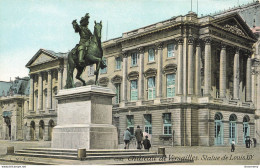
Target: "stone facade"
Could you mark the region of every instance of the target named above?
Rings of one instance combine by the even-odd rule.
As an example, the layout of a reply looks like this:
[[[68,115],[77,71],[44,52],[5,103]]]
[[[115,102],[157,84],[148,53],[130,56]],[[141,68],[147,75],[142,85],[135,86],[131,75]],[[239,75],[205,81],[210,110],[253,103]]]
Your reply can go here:
[[[26,140],[52,140],[52,128],[56,125],[57,121],[57,101],[55,98],[55,96],[59,90],[63,88],[66,80],[66,61],[67,53],[57,53],[48,50],[40,49],[34,56],[27,64],[26,67],[30,69],[30,84],[29,105],[29,109],[24,118],[26,136]]]
[[[100,74],[100,83],[105,86],[112,87],[118,94],[114,101],[114,124],[118,127],[119,135],[119,142],[123,143],[122,133],[127,127],[131,127],[132,133],[139,124],[144,131],[151,133],[151,140],[153,144],[176,145],[188,146],[193,145],[202,145],[206,146],[219,145],[229,145],[233,138],[239,146],[244,143],[245,136],[255,137],[255,109],[252,100],[251,64],[252,46],[257,40],[249,28],[238,14],[234,13],[214,17],[210,16],[199,18],[193,12],[184,16],[180,16],[129,32],[123,33],[122,37],[103,42],[104,53],[108,66],[105,73]],[[118,68],[118,58],[122,59],[121,68]],[[94,77],[88,75],[85,79],[92,81]],[[174,75],[174,82],[170,79],[168,75]],[[105,77],[109,82],[103,83]]]

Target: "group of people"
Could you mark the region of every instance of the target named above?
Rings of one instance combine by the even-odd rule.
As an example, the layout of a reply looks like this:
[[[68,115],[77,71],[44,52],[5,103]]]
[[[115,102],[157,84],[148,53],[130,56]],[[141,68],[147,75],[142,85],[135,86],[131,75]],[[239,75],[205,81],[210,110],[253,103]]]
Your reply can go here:
[[[124,139],[125,145],[124,149],[129,149],[129,145],[131,140],[135,137],[136,139],[137,145],[137,149],[141,149],[142,147],[143,146],[145,150],[146,150],[150,151],[149,150],[151,147],[150,139],[149,141],[147,134],[143,140],[143,134],[142,130],[141,130],[139,125],[138,125],[134,135],[131,135],[130,130],[128,127],[124,132]]]
[[[246,137],[245,144],[246,144],[246,148],[251,148],[249,147],[253,145],[252,143],[252,140],[248,137]],[[235,150],[235,142],[236,141],[232,140],[231,145],[231,152],[234,152]],[[257,138],[251,138],[253,139],[254,146],[255,148],[257,143],[256,139]]]
[[[245,142],[246,146],[246,148],[251,148],[249,147],[253,145],[252,143],[252,140],[250,138],[246,138]],[[255,148],[256,146],[256,138],[252,138],[253,140],[254,146]]]

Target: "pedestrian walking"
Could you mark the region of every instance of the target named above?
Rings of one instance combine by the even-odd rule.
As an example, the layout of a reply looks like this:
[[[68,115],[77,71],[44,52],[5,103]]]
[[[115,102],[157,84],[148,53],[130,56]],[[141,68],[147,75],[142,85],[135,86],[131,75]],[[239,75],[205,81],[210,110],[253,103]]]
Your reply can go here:
[[[254,147],[256,147],[257,142],[256,138],[253,138]]]
[[[150,151],[148,150],[152,147],[151,146],[150,140],[149,140],[147,135],[146,135],[144,140],[143,141],[143,145],[145,150]]]
[[[252,145],[252,141],[253,140],[249,139],[249,149]]]
[[[251,137],[247,136],[245,141],[246,147],[246,148],[250,148],[250,138]]]
[[[127,128],[124,132],[124,139],[125,145],[124,149],[129,149],[129,145],[130,141],[132,138],[132,136],[129,130],[129,128]]]
[[[232,140],[231,145],[231,152],[234,152],[235,150],[235,142],[236,141]]]
[[[139,125],[138,124],[137,129],[135,132],[135,135],[137,143],[137,149],[141,149],[141,145],[143,145],[141,143],[143,138],[143,134],[142,130],[141,130]]]

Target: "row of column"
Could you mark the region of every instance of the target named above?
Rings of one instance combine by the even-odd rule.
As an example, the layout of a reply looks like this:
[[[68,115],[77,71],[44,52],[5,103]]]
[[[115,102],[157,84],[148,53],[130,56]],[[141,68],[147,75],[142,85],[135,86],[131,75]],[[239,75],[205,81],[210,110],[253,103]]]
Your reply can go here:
[[[30,74],[30,87],[29,104],[29,111],[34,111],[34,92],[36,88],[34,88],[34,83],[36,82],[34,77],[36,76],[34,75],[38,75],[38,101],[37,108],[38,110],[42,110],[43,108],[43,80],[42,80],[44,72],[40,72],[36,74]],[[48,81],[47,86],[47,108],[50,109],[52,108],[52,74],[53,70],[48,70],[47,73],[48,74],[47,81]],[[58,68],[58,90],[62,89],[62,78],[63,68]]]
[[[156,79],[157,77],[156,84],[156,96],[157,98],[161,98],[162,96],[162,86],[161,81],[162,83],[163,59],[163,43],[160,43],[156,44],[156,53],[155,57],[159,58],[158,59],[157,68],[157,74]],[[144,100],[144,47],[140,47],[139,49],[138,47],[139,59],[139,68],[138,87],[138,99],[140,100]],[[122,100],[123,102],[127,102],[127,97],[128,83],[127,79],[128,71],[128,53],[126,52],[124,53],[123,54],[123,67],[122,72],[123,70],[122,89]]]
[[[187,37],[178,39],[177,78],[177,91],[177,95],[192,95],[201,96],[201,47],[199,40],[196,44],[195,57],[194,54],[194,41],[195,41],[193,37]],[[205,45],[204,74],[204,96],[209,96],[211,91],[211,61],[212,57],[211,48],[212,38],[204,38]],[[226,45],[222,43],[221,46],[220,59],[219,84],[220,98],[226,98],[227,67]],[[162,95],[162,69],[163,61],[162,42],[157,47],[156,56],[158,59],[157,66],[156,95],[159,99]],[[144,76],[143,78],[144,70],[144,47],[139,48],[139,79],[138,83],[139,91],[138,95],[140,100],[144,100]],[[234,56],[233,83],[233,99],[239,99],[239,50],[237,50]],[[251,101],[251,59],[249,56],[247,60],[246,77],[246,101]],[[127,99],[127,69],[128,62],[127,53],[125,53],[123,57],[123,94],[122,98],[126,103]]]
[[[194,58],[194,53],[193,55],[194,47],[194,40],[192,36],[187,38],[182,38],[178,39],[178,52],[177,75],[177,95],[192,95],[194,94],[200,97],[201,93],[201,49],[200,42],[197,43],[195,53],[195,61]],[[209,96],[211,89],[211,56],[212,58],[211,49],[211,43],[213,39],[209,38],[204,39],[205,45],[204,74],[204,96]],[[219,86],[220,94],[220,98],[225,98],[226,96],[227,61],[226,50],[226,45],[222,43],[221,47],[220,58],[220,70],[219,77],[220,81]],[[233,99],[239,99],[239,50],[237,50],[234,56],[233,83]],[[249,56],[247,60],[246,77],[246,101],[251,101],[251,59]],[[187,62],[188,67],[185,66]]]

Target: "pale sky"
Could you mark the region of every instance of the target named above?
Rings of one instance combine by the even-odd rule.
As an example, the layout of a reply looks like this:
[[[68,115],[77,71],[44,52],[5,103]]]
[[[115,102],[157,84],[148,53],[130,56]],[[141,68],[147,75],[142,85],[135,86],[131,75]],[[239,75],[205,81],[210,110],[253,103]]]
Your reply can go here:
[[[58,52],[66,52],[72,49],[79,41],[79,35],[75,33],[71,23],[74,18],[78,20],[87,13],[91,14],[89,28],[93,32],[94,20],[98,22],[102,20],[103,24],[102,35],[102,41],[122,36],[122,33],[168,19],[174,16],[183,15],[187,14],[191,9],[191,0],[0,0],[0,81],[9,81],[11,76],[12,81],[17,76],[21,77],[28,76],[29,71],[25,66],[34,55],[40,48],[51,50]],[[253,0],[198,0],[199,6],[198,13],[205,15],[236,6],[253,2]],[[193,0],[192,7],[194,12],[197,12],[197,0]],[[108,34],[106,34],[107,30],[107,22],[108,24]]]

